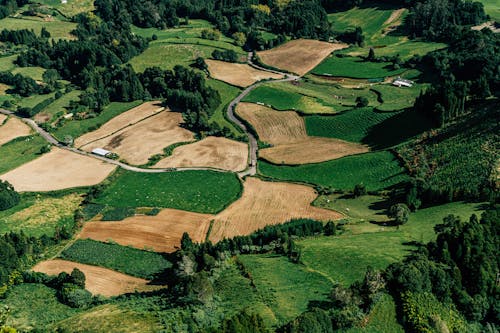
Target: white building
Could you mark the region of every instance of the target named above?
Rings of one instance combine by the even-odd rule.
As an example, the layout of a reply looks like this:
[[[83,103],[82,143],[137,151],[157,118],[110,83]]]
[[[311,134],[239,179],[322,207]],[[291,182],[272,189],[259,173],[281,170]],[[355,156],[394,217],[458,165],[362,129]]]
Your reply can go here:
[[[99,155],[97,156],[107,157],[108,154],[111,154],[111,152],[107,150],[100,148],[96,148],[92,150],[92,154]]]
[[[402,87],[412,87],[414,83],[413,81],[405,79],[398,77],[392,83],[393,86]]]

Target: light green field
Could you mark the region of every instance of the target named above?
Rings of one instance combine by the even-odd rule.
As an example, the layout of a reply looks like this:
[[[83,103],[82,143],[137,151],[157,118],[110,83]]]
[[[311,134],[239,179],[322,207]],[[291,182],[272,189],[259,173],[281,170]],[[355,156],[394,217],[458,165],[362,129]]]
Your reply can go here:
[[[16,55],[12,55],[8,56],[0,57],[0,71],[7,71],[11,70],[16,66],[14,63],[18,56]]]
[[[310,116],[305,118],[306,127],[308,135],[312,136],[329,137],[368,144],[371,148],[376,149],[387,148],[400,143],[431,128],[432,122],[424,116],[412,110],[401,111],[397,112],[383,112],[375,111],[370,108],[359,108],[344,112],[339,115],[333,116]]]
[[[217,213],[234,201],[240,196],[242,186],[235,174],[211,171],[190,171],[159,173],[138,173],[120,170],[110,184],[98,198],[95,202],[116,207],[151,207],[174,208],[203,213]]]
[[[69,33],[76,28],[76,23],[69,22],[57,20],[51,21],[44,21],[40,18],[30,17],[14,18],[8,17],[0,20],[0,26],[2,29],[15,30],[27,29],[32,30],[39,35],[42,27],[45,27],[50,34],[52,38],[57,39],[74,39],[74,37]]]
[[[387,62],[369,62],[357,57],[339,57],[332,55],[328,57],[312,71],[313,74],[322,75],[328,75],[336,77],[356,78],[363,79],[375,79],[398,75],[406,71],[406,69],[402,68],[396,70],[392,69],[392,64]]]
[[[308,305],[310,301],[321,301],[326,300],[332,285],[328,278],[316,272],[309,270],[301,265],[290,262],[288,258],[277,255],[243,255],[238,257],[243,264],[245,268],[250,274],[258,292],[267,306],[272,310],[278,324],[283,324],[294,318],[308,309]]]
[[[212,79],[207,79],[207,85],[218,91],[221,97],[221,103],[214,113],[210,119],[210,123],[214,122],[218,124],[221,128],[226,127],[230,129],[233,134],[237,136],[242,135],[239,129],[230,122],[225,118],[226,109],[231,100],[233,100],[242,91],[238,88],[221,81]]]
[[[38,2],[43,4],[57,9],[63,14],[68,17],[72,17],[80,13],[91,12],[94,8],[94,2],[91,0],[71,0],[64,4],[59,0],[42,0]]]
[[[46,145],[47,143],[44,139],[37,135],[38,136],[29,136],[15,139],[5,144],[0,146],[0,175],[36,158],[40,156],[38,154],[42,146]]]
[[[24,76],[29,77],[37,81],[43,81],[43,74],[45,73],[46,69],[39,67],[17,67],[13,69],[10,71],[14,74],[19,74]]]
[[[81,263],[99,266],[118,271],[130,275],[147,279],[153,279],[156,274],[160,273],[167,268],[171,267],[171,263],[165,259],[159,254],[141,250],[116,244],[104,243],[88,239],[79,239],[61,253],[61,257],[64,259]]]
[[[481,3],[483,3],[486,14],[490,15],[491,18],[497,22],[500,22],[500,1],[498,0],[480,0]]]
[[[49,98],[54,97],[55,93],[56,92],[52,92],[52,93],[41,95],[34,95],[27,97],[19,99],[18,103],[16,104],[20,107],[26,107],[33,108],[33,107]]]
[[[122,113],[141,104],[143,101],[134,101],[132,102],[113,102],[106,106],[103,111],[96,116],[96,117],[83,120],[74,120],[68,121],[62,126],[52,133],[61,141],[66,135],[76,138],[88,132],[96,129],[108,121]]]
[[[376,85],[371,88],[379,93],[380,93],[383,101],[381,105],[377,106],[377,109],[381,111],[393,111],[405,109],[413,106],[415,99],[419,96],[420,92],[426,89],[428,85],[415,84],[413,87],[398,87],[387,84],[382,85]]]
[[[374,93],[367,89],[349,89],[333,84],[325,84],[306,82],[295,85],[288,83],[270,83],[260,86],[252,91],[242,100],[246,102],[262,103],[269,105],[278,110],[295,110],[307,114],[330,114],[350,109],[356,105],[355,101],[357,97],[366,97],[371,105],[375,106],[379,104]]]
[[[60,115],[68,113],[66,107],[69,107],[71,101],[78,101],[81,91],[77,90],[73,90],[56,100],[41,111],[42,114],[46,114],[50,116],[51,120],[55,120],[54,117],[59,114]]]
[[[364,183],[369,191],[379,190],[391,187],[404,181],[408,181],[409,177],[404,168],[400,166],[396,158],[389,151],[380,151],[345,157],[331,161],[320,163],[295,166],[284,166],[274,165],[264,161],[259,161],[258,166],[259,174],[280,180],[284,180],[302,182],[344,190],[352,190],[357,183]]]
[[[385,22],[390,16],[393,10],[389,8],[385,9],[377,8],[354,8],[347,11],[328,14],[328,19],[332,24],[334,30],[342,32],[348,29],[353,29],[356,27],[361,27],[366,38],[370,38],[374,35],[380,32]]]

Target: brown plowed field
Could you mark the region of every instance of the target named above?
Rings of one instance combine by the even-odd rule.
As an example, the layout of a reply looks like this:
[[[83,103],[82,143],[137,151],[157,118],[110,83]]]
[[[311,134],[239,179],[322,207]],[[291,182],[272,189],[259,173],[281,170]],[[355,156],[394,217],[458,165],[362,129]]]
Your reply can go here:
[[[246,64],[239,64],[207,59],[206,61],[210,73],[213,78],[220,80],[239,87],[246,87],[258,81],[265,79],[279,79],[283,77],[282,75],[272,73],[256,69]]]
[[[53,147],[51,152],[45,154],[38,158],[23,165],[0,176],[0,179],[9,181],[14,186],[16,190],[21,192],[30,191],[36,192],[61,190],[62,189],[94,185],[102,181],[117,167],[90,157],[84,156],[61,149]]]
[[[163,111],[153,116],[138,122],[131,126],[126,127],[111,135],[88,144],[81,147],[85,151],[91,151],[95,148],[103,148],[116,153],[123,159],[129,163],[135,165],[141,165],[147,163],[149,158],[153,155],[162,153],[164,148],[169,146],[175,143],[194,140],[193,133],[179,126],[183,121],[182,114],[174,112]]]
[[[76,139],[74,143],[75,147],[80,147],[94,141],[110,135],[126,127],[136,123],[163,110],[159,101],[154,101],[150,102],[144,103],[117,116],[104,124],[97,130],[90,132]]]
[[[333,51],[342,49],[348,47],[348,45],[340,43],[331,43],[314,40],[298,39],[299,40],[294,40],[270,50],[262,51],[257,53],[263,63],[278,68],[302,75],[306,74],[319,64],[325,58],[330,55]]]
[[[196,242],[200,242],[204,241],[211,220],[215,216],[172,209],[165,209],[155,216],[136,216],[128,218],[122,221],[110,222],[87,222],[78,238],[88,238],[99,241],[105,242],[111,240],[121,245],[128,246],[132,246],[139,249],[149,248],[159,252],[173,252],[176,248],[180,246],[180,241],[183,233],[188,232],[191,238]]]
[[[279,164],[301,164],[322,162],[343,157],[349,155],[363,153],[369,150],[367,146],[338,139],[308,136],[303,118],[293,111],[276,111],[265,106],[251,103],[240,103],[237,107],[236,112],[239,116],[250,122],[257,132],[260,140],[274,146],[272,147],[259,150],[259,156],[271,162]]]
[[[0,146],[18,137],[26,136],[30,134],[31,128],[20,120],[14,117],[10,117],[4,125],[1,125],[6,118],[0,119]],[[3,116],[5,115],[0,115]]]
[[[175,148],[171,156],[164,158],[154,166],[158,168],[179,167],[209,167],[233,171],[240,171],[246,168],[248,157],[248,146],[244,143],[220,137],[208,137],[200,141]]]
[[[256,178],[248,177],[244,184],[244,191],[242,197],[222,212],[215,217],[210,237],[211,242],[216,242],[224,238],[230,238],[239,235],[247,235],[267,225],[271,225],[284,223],[294,218],[310,218],[325,221],[339,219],[342,215],[334,211],[324,209],[311,206],[311,202],[316,198],[317,194],[311,187],[294,184],[278,182],[266,182]]]
[[[131,293],[135,291],[148,291],[158,289],[162,287],[149,285],[147,280],[131,276],[108,269],[59,259],[55,259],[42,262],[33,267],[33,271],[40,272],[50,275],[57,275],[62,272],[71,273],[74,268],[77,268],[85,274],[86,279],[85,288],[95,295],[102,295],[108,297],[115,296],[126,293]]]

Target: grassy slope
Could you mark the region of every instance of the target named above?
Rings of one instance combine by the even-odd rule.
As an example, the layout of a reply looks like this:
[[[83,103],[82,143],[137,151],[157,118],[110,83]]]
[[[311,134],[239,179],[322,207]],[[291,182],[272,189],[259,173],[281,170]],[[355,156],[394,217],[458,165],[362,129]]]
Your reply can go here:
[[[497,22],[500,22],[500,2],[497,0],[480,0],[481,3],[483,3],[486,14],[490,15],[491,18]]]
[[[264,161],[260,161],[258,166],[259,174],[281,180],[298,181],[345,190],[352,190],[357,183],[364,183],[368,190],[378,190],[387,188],[409,179],[404,170],[392,154],[387,151],[376,152],[346,157],[331,161],[321,163],[296,166],[280,166],[271,164]]]
[[[151,174],[144,174],[120,170],[117,176],[97,200],[98,203],[119,207],[155,207],[172,208],[205,213],[215,213],[221,210],[238,198],[241,192],[241,183],[234,174],[211,171],[188,171]]]
[[[59,113],[65,114],[67,110],[66,108],[69,107],[70,102],[73,101],[78,101],[81,93],[82,92],[78,90],[74,90],[64,95],[60,98],[56,100],[41,111],[41,112],[49,115],[53,117]]]
[[[45,140],[39,136],[30,136],[26,137],[18,138],[0,146],[0,175],[40,156],[39,153],[41,147],[47,144]]]
[[[241,90],[224,82],[218,80],[211,79],[207,80],[207,85],[217,90],[221,97],[221,103],[214,113],[210,120],[212,122],[218,123],[220,127],[228,127],[234,135],[240,135],[241,133],[237,127],[236,127],[224,117],[226,110],[227,105],[239,94]]]
[[[88,239],[83,240],[78,240],[62,252],[61,257],[67,260],[104,267],[130,275],[148,279],[152,279],[156,274],[171,266],[171,263],[158,254],[153,252],[144,251],[115,244],[104,243],[95,241]]]
[[[397,75],[403,73],[407,69],[401,68],[396,70],[392,69],[392,64],[384,62],[378,63],[364,61],[364,60],[358,57],[344,57],[330,56],[323,61],[323,62],[313,69],[312,73],[320,75],[329,75],[339,77],[358,78],[371,79],[380,78]]]
[[[91,118],[83,120],[77,120],[66,122],[63,126],[59,128],[53,133],[58,139],[62,140],[64,136],[69,135],[76,138],[92,130],[99,127],[103,124],[120,114],[136,106],[140,105],[143,101],[136,101],[132,102],[124,103],[114,102],[105,107],[103,111],[94,118]]]
[[[40,95],[34,95],[24,98],[20,99],[17,104],[20,107],[27,107],[32,108],[36,106],[38,104],[50,98],[55,96],[55,92],[52,92],[52,93]]]
[[[390,85],[377,85],[371,88],[381,94],[381,98],[383,99],[383,103],[377,107],[378,110],[383,111],[390,111],[399,110],[407,108],[412,107],[416,99],[419,95],[421,91],[425,89],[428,85],[423,85],[417,84],[412,87],[405,88],[401,88]]]
[[[57,39],[65,39],[72,38],[70,32],[76,28],[76,23],[74,23],[56,20],[52,21],[45,21],[39,18],[28,17],[16,18],[12,18],[8,17],[0,20],[0,25],[3,29],[14,30],[18,30],[25,29],[34,30],[36,34],[40,34],[42,27],[45,27],[50,34],[52,38]]]
[[[331,282],[326,278],[320,274],[310,271],[299,265],[292,263],[285,257],[273,255],[243,255],[238,257],[250,274],[258,292],[263,299],[265,304],[270,307],[274,314],[278,324],[283,324],[294,318],[307,309],[310,301],[319,301],[326,300],[327,294],[331,288]]]

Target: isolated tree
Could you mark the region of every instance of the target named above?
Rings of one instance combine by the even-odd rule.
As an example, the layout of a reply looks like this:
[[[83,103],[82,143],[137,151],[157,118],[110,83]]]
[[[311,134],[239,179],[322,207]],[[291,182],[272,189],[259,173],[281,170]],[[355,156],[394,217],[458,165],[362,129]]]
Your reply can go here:
[[[400,203],[393,205],[390,207],[388,216],[394,219],[396,223],[400,225],[404,224],[408,221],[409,217],[410,211],[407,205],[403,203]]]
[[[368,57],[367,55],[367,60],[371,61],[375,60],[376,56],[375,58],[375,52],[373,48],[371,46],[369,49]]]
[[[356,184],[353,191],[354,197],[357,197],[362,196],[367,194],[367,190],[365,185],[362,183],[358,184]]]
[[[327,236],[335,235],[336,233],[336,227],[334,222],[332,221],[328,221],[324,228],[324,235]]]
[[[204,71],[206,71],[208,70],[208,66],[205,61],[202,57],[197,57],[193,65],[194,67]]]
[[[242,32],[236,32],[232,34],[232,37],[234,40],[235,45],[240,46],[246,45],[245,44],[247,39],[245,34]]]
[[[82,288],[85,288],[85,283],[86,279],[85,275],[82,271],[77,268],[74,268],[71,274],[71,278],[74,284]]]
[[[368,106],[369,102],[367,98],[363,96],[358,96],[355,101],[357,107],[364,107]]]
[[[18,193],[17,193],[12,185],[6,181],[0,181],[0,211],[2,211],[10,208],[13,207],[19,203],[20,199],[20,197]]]

